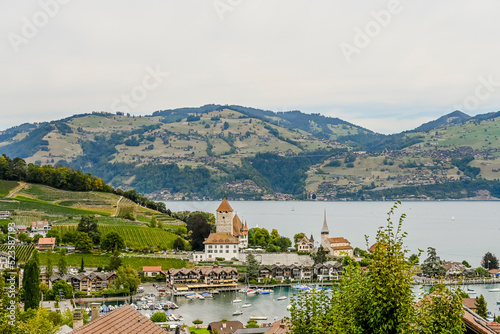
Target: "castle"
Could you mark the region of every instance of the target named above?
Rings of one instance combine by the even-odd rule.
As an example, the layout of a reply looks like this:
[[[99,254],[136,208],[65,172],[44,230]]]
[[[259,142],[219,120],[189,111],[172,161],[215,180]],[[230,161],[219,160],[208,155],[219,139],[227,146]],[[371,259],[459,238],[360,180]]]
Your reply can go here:
[[[194,254],[194,261],[209,260],[214,260],[218,258],[222,258],[226,260],[230,260],[234,258],[238,259],[240,250],[248,247],[248,230],[247,223],[243,224],[238,216],[231,207],[226,199],[224,199],[216,210],[216,232],[209,235],[204,241],[205,249],[204,254]]]
[[[324,219],[323,226],[321,232],[321,244],[325,250],[330,256],[339,257],[348,256],[353,257],[353,249],[350,243],[346,238],[340,237],[330,238],[329,231],[326,219],[326,209],[324,215]]]

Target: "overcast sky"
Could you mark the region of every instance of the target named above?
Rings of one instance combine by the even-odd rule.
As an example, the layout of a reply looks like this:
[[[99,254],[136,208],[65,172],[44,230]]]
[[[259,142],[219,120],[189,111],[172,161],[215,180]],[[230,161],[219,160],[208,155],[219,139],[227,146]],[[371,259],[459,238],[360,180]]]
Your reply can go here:
[[[338,117],[378,132],[389,133],[410,129],[457,109],[472,115],[500,110],[500,19],[500,1],[429,0],[371,1],[218,0],[214,1],[46,0],[0,1],[0,74],[0,130],[26,122],[53,120],[79,113],[122,110],[135,114],[150,114],[156,110],[208,104],[235,104],[277,111],[298,110]]]

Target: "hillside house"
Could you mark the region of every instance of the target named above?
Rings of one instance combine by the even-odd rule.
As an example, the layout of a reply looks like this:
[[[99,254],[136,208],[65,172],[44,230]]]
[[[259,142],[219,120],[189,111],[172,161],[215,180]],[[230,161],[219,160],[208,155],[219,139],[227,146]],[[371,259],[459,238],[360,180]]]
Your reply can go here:
[[[144,266],[142,270],[144,277],[155,277],[159,275],[164,276],[166,276],[166,273],[163,271],[161,266]]]
[[[52,250],[54,249],[56,242],[56,238],[40,238],[35,248],[40,251],[44,251],[49,249]]]
[[[31,227],[31,231],[29,234],[30,237],[33,237],[38,234],[42,235],[45,239],[47,233],[51,228],[51,226],[48,221],[44,220],[46,221],[38,221],[32,222]]]
[[[0,211],[0,219],[11,219],[11,212],[9,211]]]

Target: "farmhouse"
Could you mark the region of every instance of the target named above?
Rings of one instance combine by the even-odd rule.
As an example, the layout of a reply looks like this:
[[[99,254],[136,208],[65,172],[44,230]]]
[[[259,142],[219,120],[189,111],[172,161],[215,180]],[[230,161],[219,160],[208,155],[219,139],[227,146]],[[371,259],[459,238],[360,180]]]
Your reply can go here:
[[[44,237],[46,237],[47,232],[51,229],[51,227],[48,221],[44,220],[46,221],[38,221],[32,222],[31,227],[31,231],[29,235],[31,237],[33,237],[37,234],[39,234],[43,236]]]
[[[53,250],[55,246],[56,242],[56,238],[40,238],[37,245],[34,247],[38,250],[41,251],[50,249]]]
[[[155,277],[159,275],[165,276],[167,274],[163,271],[161,266],[144,266],[142,270],[144,277]]]

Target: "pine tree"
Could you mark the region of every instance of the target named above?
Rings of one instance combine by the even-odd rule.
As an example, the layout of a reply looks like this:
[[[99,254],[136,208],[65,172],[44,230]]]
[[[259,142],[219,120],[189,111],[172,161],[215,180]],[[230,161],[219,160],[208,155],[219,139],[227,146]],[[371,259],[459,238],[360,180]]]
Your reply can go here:
[[[476,308],[476,314],[486,319],[487,315],[487,304],[485,300],[483,295],[481,293],[480,297],[476,298],[476,304],[475,302]]]
[[[60,252],[60,255],[58,263],[58,268],[59,276],[62,276],[66,274],[67,272],[66,252],[66,249],[62,248]]]
[[[38,309],[41,298],[40,291],[39,276],[40,278],[40,269],[39,265],[38,252],[35,250],[32,256],[25,266],[23,277],[23,281],[24,297],[25,301],[24,306],[24,312],[31,308],[32,309]]]
[[[48,278],[51,279],[49,278],[53,275],[53,271],[52,254],[52,250],[49,249],[47,252],[47,264],[46,269],[45,271]]]
[[[81,272],[85,272],[84,265],[84,260],[82,256],[81,261],[80,273]]]

